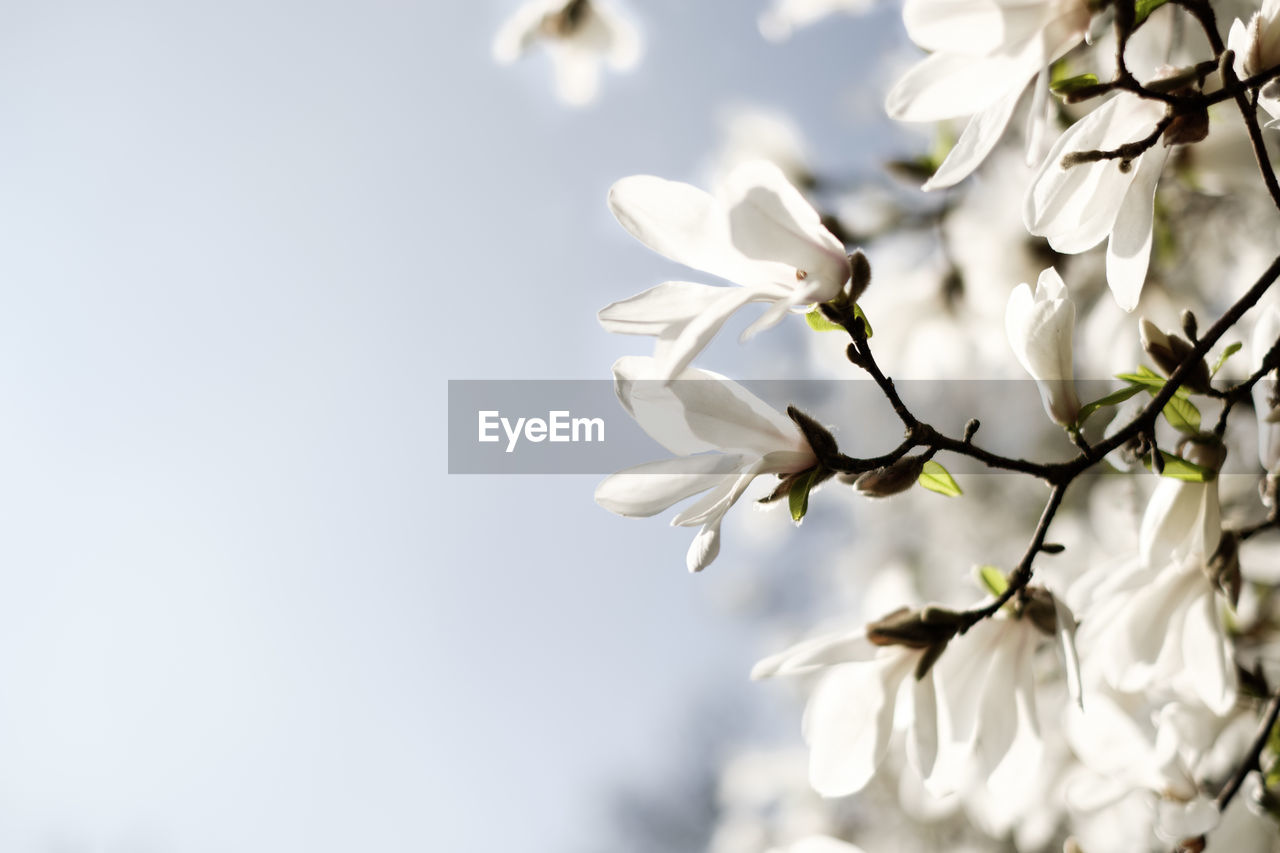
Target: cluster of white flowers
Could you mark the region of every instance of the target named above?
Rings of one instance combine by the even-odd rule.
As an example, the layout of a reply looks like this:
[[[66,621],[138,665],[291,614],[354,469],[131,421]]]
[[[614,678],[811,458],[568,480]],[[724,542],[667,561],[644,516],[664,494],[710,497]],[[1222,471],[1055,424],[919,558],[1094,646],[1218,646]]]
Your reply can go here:
[[[903,19],[911,41],[928,52],[886,94],[887,115],[906,122],[966,122],[946,154],[909,163],[932,196],[889,184],[828,191],[791,131],[747,157],[728,152],[711,191],[649,175],[621,178],[608,195],[617,222],[650,250],[724,282],[666,281],[604,307],[598,319],[609,332],[654,337],[653,356],[620,358],[613,371],[618,400],[673,457],[615,473],[597,487],[596,501],[618,515],[651,516],[698,495],[671,523],[699,528],[685,564],[699,572],[717,558],[731,508],[751,493],[800,522],[818,485],[821,504],[852,523],[821,613],[846,625],[761,660],[752,677],[795,676],[806,692],[807,795],[876,797],[876,811],[851,822],[817,818],[810,798],[792,833],[760,831],[731,803],[715,851],[735,840],[744,853],[814,853],[927,848],[928,827],[949,826],[967,849],[1122,851],[1166,849],[1280,851],[1280,573],[1275,570],[1280,470],[1280,299],[1269,291],[1280,272],[1279,196],[1258,111],[1280,118],[1280,1],[1254,9],[1194,0],[1135,4],[1132,0],[904,0]],[[840,434],[794,406],[783,414],[729,378],[691,366],[734,315],[760,302],[741,340],[804,314],[816,373],[869,377],[904,427],[901,445],[871,448],[853,423]],[[972,379],[1033,379],[1052,428],[1012,417],[1020,384],[1001,385],[994,423],[961,409],[925,418],[926,399],[891,378]],[[530,11],[499,40],[513,45],[548,36],[568,51],[576,35],[561,19],[609,21],[594,0]],[[776,2],[760,17],[761,32],[778,39],[835,11],[863,12],[870,2]],[[890,602],[867,591],[887,575],[908,577]],[[910,843],[884,827],[893,811],[921,833]],[[976,466],[998,476],[953,477],[942,463]],[[607,56],[624,37],[592,41],[594,55]],[[803,559],[800,536],[772,546]],[[1241,155],[1258,158],[1251,179],[1240,178]],[[1257,417],[1241,430],[1239,414],[1251,404]],[[1126,477],[1091,477],[1107,467],[1130,472]],[[1224,41],[1216,14],[1235,18]],[[996,450],[1006,438],[1030,453]],[[780,768],[779,788],[801,784]],[[1116,376],[1103,386],[1076,378]]]

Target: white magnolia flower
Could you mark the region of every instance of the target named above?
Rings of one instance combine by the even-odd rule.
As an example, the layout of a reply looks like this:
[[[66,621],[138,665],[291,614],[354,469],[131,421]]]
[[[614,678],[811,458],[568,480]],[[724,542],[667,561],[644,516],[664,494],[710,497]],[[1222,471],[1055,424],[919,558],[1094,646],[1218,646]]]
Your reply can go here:
[[[1205,482],[1190,482],[1161,476],[1148,504],[1139,529],[1139,557],[1145,567],[1160,568],[1172,561],[1185,560],[1202,564],[1215,552],[1221,539],[1221,512],[1217,477]],[[1190,441],[1184,454],[1189,461],[1216,472],[1222,463],[1222,448]]]
[[[671,259],[742,285],[732,289],[679,281],[668,282],[600,310],[599,318],[606,331],[656,336],[660,378],[668,379],[680,373],[701,351],[734,312],[751,302],[768,302],[771,308],[744,333],[744,338],[778,323],[793,306],[835,299],[850,276],[850,265],[843,246],[821,223],[819,215],[773,163],[756,160],[734,169],[726,178],[722,192],[715,197],[691,185],[650,176],[632,176],[618,181],[609,192],[609,206],[621,225],[646,246]]]
[[[918,680],[913,676],[926,650],[897,645],[877,646],[868,639],[865,629],[833,633],[802,642],[788,650],[760,661],[751,673],[755,679],[823,669],[822,676],[809,698],[802,729],[810,750],[810,784],[821,794],[832,798],[860,791],[872,778],[886,754],[894,726],[908,729],[908,759],[924,778],[931,774],[937,755],[937,703],[932,669]]]
[[[673,518],[672,525],[701,527],[687,555],[687,567],[696,573],[710,564],[718,554],[721,521],[757,475],[798,473],[814,466],[818,460],[795,424],[739,385],[718,374],[691,368],[684,370],[672,384],[656,381],[654,360],[646,357],[623,357],[614,364],[615,390],[622,404],[646,432],[678,457],[638,465],[611,475],[599,484],[594,495],[597,503],[618,515],[647,518],[697,494],[708,493]]]
[[[1143,99],[1129,93],[1120,93],[1068,128],[1054,144],[1029,189],[1024,206],[1024,221],[1030,233],[1046,237],[1054,250],[1068,255],[1087,251],[1109,236],[1106,264],[1108,285],[1120,307],[1129,312],[1137,305],[1148,268],[1153,239],[1154,195],[1169,149],[1158,143],[1133,160],[1126,171],[1115,158],[1063,167],[1064,154],[1096,150],[1112,150],[1148,136],[1165,113],[1161,102]]]
[[[1264,0],[1261,9],[1254,14],[1247,25],[1237,18],[1229,31],[1227,46],[1235,55],[1234,67],[1236,75],[1242,79],[1270,70],[1280,64],[1280,0]],[[1267,111],[1273,119],[1280,118],[1280,82],[1273,80],[1263,86],[1259,93],[1258,105]]]
[[[738,106],[726,110],[720,117],[721,141],[712,158],[710,173],[710,187],[719,188],[737,167],[759,160],[766,160],[776,164],[790,184],[801,186],[813,179],[805,141],[799,128],[791,118],[783,112],[754,106]]]
[[[1121,695],[1104,684],[1091,684],[1089,708],[1064,715],[1066,738],[1083,766],[1066,793],[1073,807],[1087,812],[1110,807],[1137,791],[1146,791],[1152,804],[1151,823],[1153,831],[1168,843],[1202,835],[1217,826],[1219,815],[1213,802],[1201,794],[1195,777],[1207,746],[1215,740],[1221,727],[1220,718],[1206,716],[1205,711],[1174,703],[1166,704],[1154,715],[1134,697]]]
[[[1075,307],[1061,278],[1053,267],[1041,271],[1034,294],[1028,284],[1022,282],[1010,295],[1005,314],[1006,335],[1018,361],[1037,383],[1045,410],[1054,421],[1064,426],[1074,423],[1080,407],[1074,381],[1072,340],[1075,320]]]
[[[1031,111],[1033,120],[1044,115],[1048,89],[1046,68],[1083,39],[1092,15],[1085,0],[995,0],[985,3],[958,3],[951,0],[906,0],[903,19],[913,42],[933,53],[909,70],[887,96],[886,109],[891,118],[926,123],[970,115],[969,123],[935,175],[924,186],[924,190],[950,187],[969,175],[979,165],[1000,139],[1029,80],[1040,74]]]
[[[1259,462],[1268,473],[1276,472],[1280,462],[1280,423],[1273,420],[1274,415],[1270,399],[1277,389],[1273,374],[1253,385],[1252,394],[1257,421]],[[1263,358],[1280,339],[1280,306],[1272,305],[1265,309],[1254,330],[1252,338],[1252,354],[1255,364],[1260,366]]]
[[[772,6],[759,17],[758,25],[762,35],[769,40],[778,41],[788,38],[795,29],[810,25],[834,13],[845,12],[852,14],[860,14],[870,9],[876,0],[773,0]]]
[[[934,778],[928,780],[936,791],[961,790],[976,782],[983,782],[994,795],[1014,798],[1019,787],[1033,776],[1043,754],[1035,701],[1034,654],[1045,636],[1030,618],[1012,618],[1003,612],[980,622],[950,644],[938,664],[938,702],[944,738]]]
[[[1169,690],[1191,701],[1198,701],[1215,713],[1224,715],[1234,706],[1236,689],[1233,664],[1214,586],[1197,559],[1181,560],[1153,569],[1136,560],[1122,566],[1107,583],[1099,587],[1096,602],[1085,614],[1083,626],[1090,635],[1085,640],[1087,665],[1097,665],[1107,682],[1121,691]]]
[[[638,62],[641,52],[641,41],[635,25],[620,15],[610,0],[528,0],[500,27],[492,45],[493,58],[500,64],[512,64],[538,42],[545,44],[554,68],[557,94],[564,103],[574,106],[583,106],[595,99],[599,90],[602,62],[619,71],[631,70]]]

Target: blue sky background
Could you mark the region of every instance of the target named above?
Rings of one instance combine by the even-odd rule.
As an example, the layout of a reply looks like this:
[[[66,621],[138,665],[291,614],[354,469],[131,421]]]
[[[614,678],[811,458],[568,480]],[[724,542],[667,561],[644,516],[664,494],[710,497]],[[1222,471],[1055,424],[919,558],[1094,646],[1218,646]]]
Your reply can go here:
[[[776,47],[758,38],[754,18],[763,2],[662,0],[632,5],[648,44],[639,72],[606,80],[603,101],[581,113],[554,104],[544,56],[502,70],[489,63],[490,35],[516,2],[263,0],[184,3],[0,3],[0,579],[0,849],[19,851],[503,851],[562,853],[609,837],[608,795],[617,784],[662,788],[698,708],[741,690],[758,647],[722,604],[749,549],[730,543],[711,573],[691,579],[682,567],[689,531],[613,518],[591,502],[592,477],[447,477],[444,410],[448,378],[604,378],[617,355],[645,352],[647,341],[607,337],[593,319],[598,307],[669,277],[678,269],[641,248],[608,215],[603,198],[613,179],[641,171],[694,181],[714,142],[723,105],[753,103],[791,111],[823,164],[841,173],[870,162],[888,143],[874,112],[882,93],[878,52],[903,40],[891,12],[837,20]],[[769,377],[769,344],[714,362],[742,377]]]

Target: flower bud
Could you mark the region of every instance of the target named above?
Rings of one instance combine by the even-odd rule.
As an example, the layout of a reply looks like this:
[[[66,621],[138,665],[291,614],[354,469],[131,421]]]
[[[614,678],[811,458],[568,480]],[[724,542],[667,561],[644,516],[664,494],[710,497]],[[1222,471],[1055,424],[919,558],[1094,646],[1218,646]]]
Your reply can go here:
[[[826,460],[838,453],[837,442],[829,430],[793,405],[787,407],[787,414],[800,430],[808,442],[810,447],[819,460]]]
[[[901,608],[872,623],[867,626],[867,638],[877,646],[899,645],[917,649],[923,649],[947,642],[956,634],[957,620],[941,619],[939,613],[951,613],[935,607],[924,610],[930,610],[933,621],[925,620],[923,611],[913,611],[907,608]]]
[[[904,457],[889,465],[863,474],[855,481],[855,487],[861,492],[869,497],[887,497],[905,491],[915,484],[919,477],[925,461],[923,455]]]
[[[867,289],[871,281],[871,269],[868,259],[860,249],[848,255],[850,270],[849,299],[856,302]]]
[[[1168,378],[1192,353],[1194,348],[1189,342],[1176,334],[1167,334],[1143,317],[1140,321],[1140,337],[1144,349],[1152,358],[1161,372]],[[1209,389],[1210,383],[1209,368],[1202,357],[1188,372],[1181,383],[1191,390],[1203,393]]]

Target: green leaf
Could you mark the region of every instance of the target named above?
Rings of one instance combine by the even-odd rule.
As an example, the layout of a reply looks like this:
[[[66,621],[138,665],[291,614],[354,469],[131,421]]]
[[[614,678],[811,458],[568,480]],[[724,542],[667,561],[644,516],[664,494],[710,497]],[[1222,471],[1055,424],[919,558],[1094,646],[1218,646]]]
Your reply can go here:
[[[1163,414],[1166,419],[1174,428],[1186,433],[1195,433],[1199,431],[1201,422],[1201,415],[1197,407],[1189,400],[1174,396],[1164,407]]]
[[[798,523],[807,514],[809,494],[818,476],[818,468],[816,467],[797,477],[792,486],[788,495],[789,506],[792,519]]]
[[[1176,455],[1157,450],[1161,454],[1164,464],[1162,476],[1189,482],[1205,482],[1213,479],[1213,473],[1205,468]],[[1150,456],[1143,460],[1144,467],[1151,468]]]
[[[867,338],[871,338],[873,335],[873,330],[868,318],[859,305],[855,304],[854,308],[855,316],[862,319],[865,329]]]
[[[1135,4],[1135,14],[1134,23],[1135,27],[1140,25],[1157,9],[1169,0],[1136,0]]]
[[[1098,85],[1099,79],[1095,74],[1088,73],[1055,81],[1051,85],[1051,91],[1056,94],[1067,95],[1085,88]]]
[[[931,460],[925,462],[918,478],[918,483],[927,489],[949,497],[954,497],[962,495],[962,491],[948,471],[940,464]]]
[[[1211,377],[1215,375],[1230,357],[1242,348],[1242,343],[1238,342],[1234,342],[1225,348],[1217,360],[1211,371]]]
[[[1116,374],[1117,379],[1158,391],[1163,388],[1167,381],[1166,378],[1144,366],[1140,365],[1134,373]],[[1185,387],[1180,386],[1174,396],[1185,398],[1191,394]]]
[[[996,567],[988,565],[978,567],[978,579],[991,594],[997,598],[1004,593],[1008,586],[1008,581],[1004,573]]]
[[[820,307],[815,306],[813,309],[805,314],[805,318],[808,325],[816,331],[824,332],[833,331],[846,331],[843,327],[829,320],[821,310]]]
[[[1104,407],[1116,405],[1129,399],[1144,390],[1144,386],[1140,384],[1132,384],[1093,401],[1081,406],[1076,422],[1077,426],[1082,426],[1086,419],[1097,410]]]

